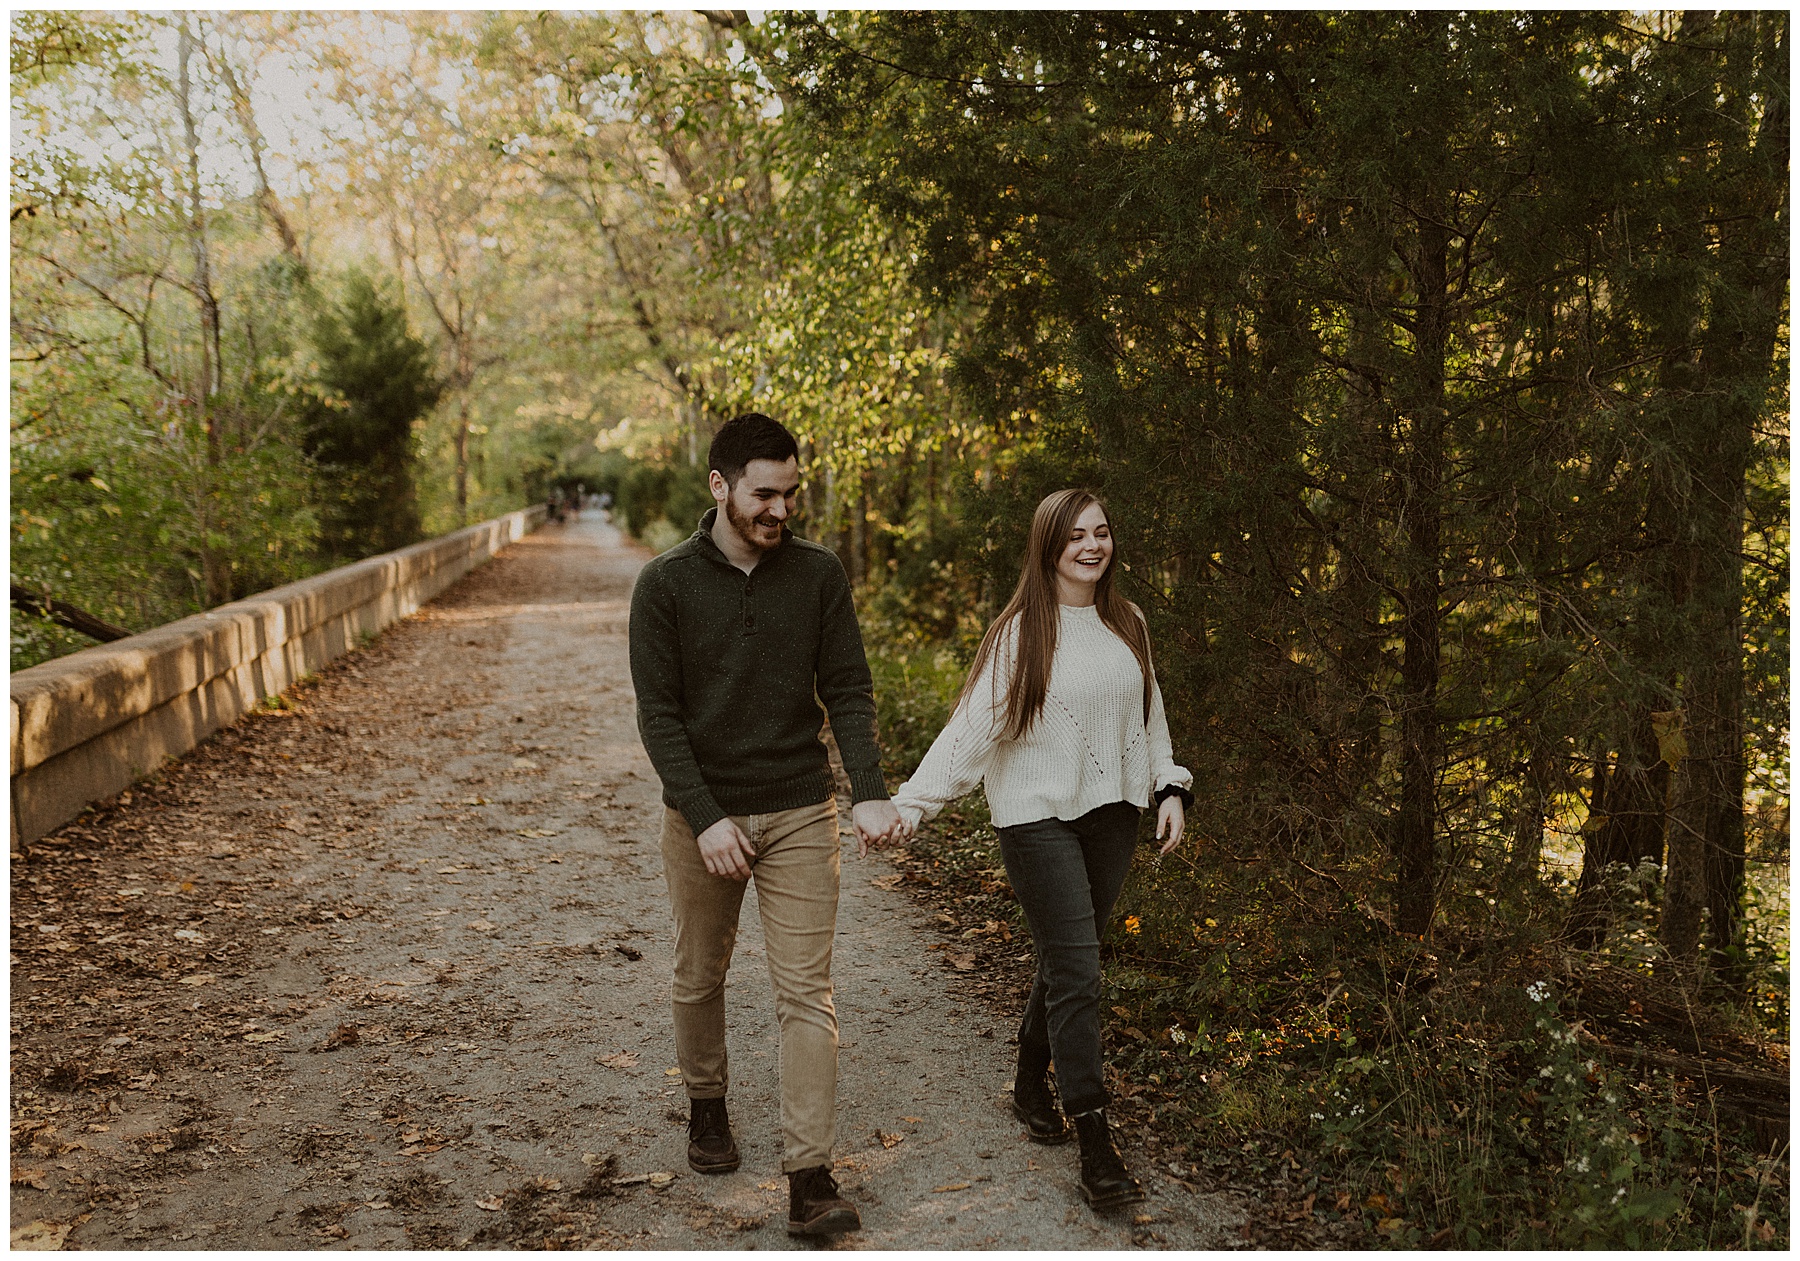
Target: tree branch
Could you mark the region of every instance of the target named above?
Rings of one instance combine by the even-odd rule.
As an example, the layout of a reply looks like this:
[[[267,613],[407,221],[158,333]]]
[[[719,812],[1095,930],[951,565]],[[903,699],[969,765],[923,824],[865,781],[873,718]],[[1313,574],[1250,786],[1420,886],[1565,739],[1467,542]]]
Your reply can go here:
[[[11,601],[13,606],[31,615],[45,618],[101,642],[113,642],[130,636],[134,632],[112,625],[72,604],[39,594],[15,582],[11,584]]]

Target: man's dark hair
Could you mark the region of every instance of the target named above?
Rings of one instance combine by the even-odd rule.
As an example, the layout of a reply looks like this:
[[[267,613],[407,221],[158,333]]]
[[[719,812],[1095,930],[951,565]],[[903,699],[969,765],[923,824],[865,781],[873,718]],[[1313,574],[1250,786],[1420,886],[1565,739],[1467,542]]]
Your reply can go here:
[[[798,457],[798,444],[791,432],[778,422],[765,415],[753,412],[739,415],[725,423],[712,438],[708,454],[708,469],[720,472],[729,487],[735,487],[751,460],[765,459],[781,462]]]

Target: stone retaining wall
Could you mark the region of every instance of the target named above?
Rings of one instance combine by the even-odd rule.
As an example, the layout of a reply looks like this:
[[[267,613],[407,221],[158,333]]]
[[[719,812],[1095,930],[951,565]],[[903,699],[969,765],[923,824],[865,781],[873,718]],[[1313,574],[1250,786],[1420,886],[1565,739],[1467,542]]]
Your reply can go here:
[[[276,695],[371,634],[408,615],[544,520],[542,506],[515,512],[424,543],[354,563],[108,644],[98,645],[11,675],[11,818],[13,847],[37,839],[78,814],[88,803],[115,794],[171,757],[183,754],[266,698]]]

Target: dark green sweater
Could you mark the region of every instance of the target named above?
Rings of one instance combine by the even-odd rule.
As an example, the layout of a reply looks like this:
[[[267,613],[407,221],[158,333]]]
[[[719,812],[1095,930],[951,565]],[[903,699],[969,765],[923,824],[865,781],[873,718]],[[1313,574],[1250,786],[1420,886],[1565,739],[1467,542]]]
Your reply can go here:
[[[747,575],[729,562],[710,537],[718,509],[707,511],[694,535],[649,562],[639,574],[631,599],[629,651],[641,739],[663,783],[665,803],[680,811],[696,835],[723,816],[768,813],[811,805],[833,796],[834,782],[822,733],[822,712],[828,715],[856,801],[888,798],[875,739],[872,685],[846,574],[833,551],[784,532],[784,541]]]

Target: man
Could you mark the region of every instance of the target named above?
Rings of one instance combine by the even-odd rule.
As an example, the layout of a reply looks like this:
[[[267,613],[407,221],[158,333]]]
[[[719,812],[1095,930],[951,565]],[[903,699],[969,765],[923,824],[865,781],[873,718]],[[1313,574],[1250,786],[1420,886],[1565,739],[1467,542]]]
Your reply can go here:
[[[830,549],[794,537],[786,527],[799,485],[797,443],[783,425],[753,412],[724,424],[709,447],[709,483],[715,502],[692,537],[649,562],[636,581],[630,610],[630,657],[641,738],[662,781],[665,806],[661,845],[675,922],[674,1020],[678,1056],[690,1103],[688,1163],[699,1173],[728,1173],[740,1164],[724,1101],[728,1084],[723,995],[746,882],[756,879],[781,1038],[781,1114],[792,1234],[829,1235],[860,1228],[860,1218],[831,1178],[838,1040],[830,970],[839,886],[839,840],[834,781],[821,735],[822,701],[850,780],[860,852],[888,839],[901,823],[885,789],[875,737],[872,687],[846,574]]]

